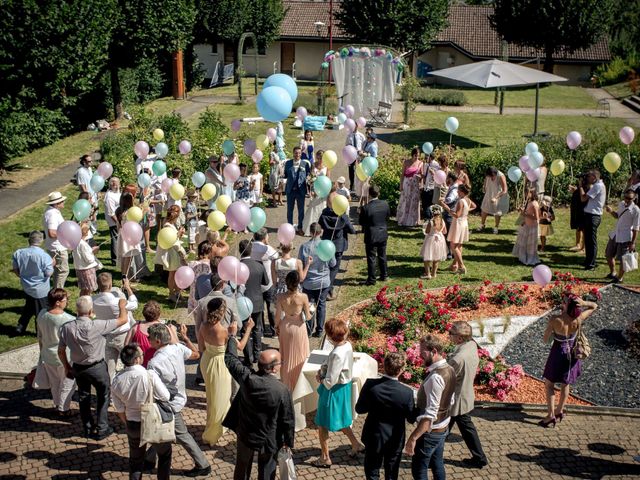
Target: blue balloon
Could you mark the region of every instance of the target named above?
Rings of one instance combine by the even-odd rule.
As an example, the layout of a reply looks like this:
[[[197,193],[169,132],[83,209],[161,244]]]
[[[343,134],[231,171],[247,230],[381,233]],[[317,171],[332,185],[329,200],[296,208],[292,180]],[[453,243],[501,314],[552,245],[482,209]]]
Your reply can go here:
[[[346,114],[342,113],[339,113],[337,117],[339,124],[344,124],[347,119],[347,118]]]
[[[525,150],[526,154],[530,156],[533,152],[537,152],[540,150],[539,149],[538,145],[534,142],[530,142],[525,146]]]
[[[253,308],[253,304],[251,300],[246,297],[242,296],[238,298],[237,297],[236,302],[238,313],[242,322],[249,318],[252,312]]]
[[[154,149],[156,153],[159,158],[163,158],[168,154],[169,150],[169,149],[167,144],[163,142],[159,142],[159,143],[155,145]]]
[[[538,151],[533,151],[529,156],[528,163],[532,170],[540,167],[544,162],[544,156]]]
[[[248,225],[248,229],[252,232],[256,232],[264,226],[266,222],[266,214],[262,208],[258,207],[253,207],[250,209],[251,219]]]
[[[141,188],[145,188],[149,186],[151,183],[151,178],[147,173],[143,173],[138,176],[138,184]]]
[[[206,177],[204,173],[198,171],[193,174],[191,178],[192,182],[196,188],[201,188],[204,184],[206,181]]]
[[[277,122],[283,120],[289,116],[292,110],[293,103],[289,94],[286,89],[276,86],[271,86],[262,90],[257,98],[256,104],[259,114],[266,120],[272,122]]]
[[[520,179],[522,175],[522,173],[521,169],[515,166],[511,166],[508,170],[507,175],[510,180],[515,183],[517,183]]]
[[[95,173],[92,177],[90,181],[90,187],[93,193],[95,193],[99,192],[103,189],[105,184],[105,180],[102,176],[97,173]]]
[[[454,117],[448,117],[445,122],[445,127],[447,131],[451,134],[455,133],[459,126],[459,121]]]
[[[327,197],[331,190],[332,184],[331,180],[325,175],[321,175],[316,178],[313,184],[314,191],[318,196],[319,198],[323,198]]]
[[[362,164],[362,168],[367,175],[367,176],[371,177],[375,173],[378,168],[378,162],[376,158],[374,157],[368,156],[363,159]]]
[[[429,155],[433,152],[434,148],[433,144],[429,142],[425,142],[422,147],[423,152],[428,155]]]
[[[289,76],[285,74],[280,73],[278,74],[274,74],[268,77],[265,82],[263,86],[263,90],[264,90],[270,87],[275,86],[285,89],[289,95],[291,99],[292,104],[295,103],[298,96],[298,89],[295,80]]]
[[[228,156],[233,154],[235,150],[235,145],[233,141],[228,139],[222,143],[222,148],[224,153]]]

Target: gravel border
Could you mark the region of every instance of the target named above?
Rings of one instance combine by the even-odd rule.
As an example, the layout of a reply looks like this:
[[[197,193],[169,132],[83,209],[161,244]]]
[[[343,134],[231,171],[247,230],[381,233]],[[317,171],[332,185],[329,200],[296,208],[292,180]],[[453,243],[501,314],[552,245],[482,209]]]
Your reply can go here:
[[[640,317],[640,293],[620,288],[608,288],[601,291],[603,296],[598,309],[584,324],[584,330],[590,342],[592,349],[590,357],[583,361],[581,376],[571,391],[596,405],[630,408],[640,408],[640,358],[631,356],[626,348],[627,342],[622,336],[622,331],[631,319]],[[547,322],[547,314],[527,327],[503,349],[502,354],[510,364],[521,363],[527,373],[537,377],[541,377],[550,347],[542,342],[542,338]]]

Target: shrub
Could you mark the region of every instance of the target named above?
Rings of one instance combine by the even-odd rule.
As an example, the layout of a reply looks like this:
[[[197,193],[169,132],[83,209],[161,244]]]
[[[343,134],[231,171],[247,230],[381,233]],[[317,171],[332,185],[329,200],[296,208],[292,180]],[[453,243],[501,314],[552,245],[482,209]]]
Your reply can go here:
[[[602,86],[611,85],[629,79],[632,74],[640,68],[640,58],[634,54],[630,54],[627,58],[615,57],[607,64],[599,66],[596,70],[594,75],[597,81],[598,86]]]
[[[431,88],[421,88],[416,93],[415,98],[415,102],[428,105],[462,106],[466,104],[467,100],[464,92],[457,90],[433,89]]]
[[[139,64],[131,68],[120,69],[118,73],[120,81],[120,87],[123,105],[126,110],[128,110],[139,104],[144,104],[161,96],[166,80],[161,70],[156,62],[150,59],[142,59]],[[107,111],[112,111],[113,107],[113,97],[111,91],[111,80],[110,75],[106,74],[101,78],[101,89],[105,92],[104,101],[104,106]]]
[[[513,305],[521,306],[526,304],[529,300],[527,293],[528,285],[506,285],[503,283],[494,286],[492,291],[489,296],[489,300],[490,302],[502,307],[507,307]]]
[[[399,189],[400,185],[400,177],[402,173],[402,167],[404,159],[408,157],[408,152],[404,148],[394,145],[379,163],[379,167],[371,180],[380,187],[380,197],[388,202],[392,212],[395,212],[399,201],[400,193]]]
[[[445,302],[449,304],[453,308],[461,308],[476,309],[481,301],[481,289],[474,287],[463,288],[457,284],[445,288],[444,293],[443,293]]]
[[[324,100],[324,113],[322,113],[322,108],[318,104],[318,96],[311,94],[299,94],[293,106],[294,111],[300,106],[304,106],[310,115],[319,115],[323,114],[325,116],[338,114],[338,103],[336,99],[331,97],[326,97]]]
[[[499,400],[504,401],[510,392],[516,389],[524,376],[524,371],[521,365],[515,365],[511,366],[507,364],[502,356],[491,358],[489,353],[486,349],[478,348],[479,364],[475,380],[475,384],[485,385],[489,388],[491,392]]]

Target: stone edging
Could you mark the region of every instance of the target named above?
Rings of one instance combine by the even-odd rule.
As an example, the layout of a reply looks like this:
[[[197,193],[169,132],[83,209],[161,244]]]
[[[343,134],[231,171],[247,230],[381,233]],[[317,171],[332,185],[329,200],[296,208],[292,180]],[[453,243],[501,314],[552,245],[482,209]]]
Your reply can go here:
[[[636,418],[640,418],[640,409],[616,407],[598,406],[566,405],[565,410],[571,413],[586,415],[605,415],[624,416]],[[528,410],[535,411],[546,412],[547,407],[543,404],[515,403],[475,401],[475,408],[482,409],[520,411]]]

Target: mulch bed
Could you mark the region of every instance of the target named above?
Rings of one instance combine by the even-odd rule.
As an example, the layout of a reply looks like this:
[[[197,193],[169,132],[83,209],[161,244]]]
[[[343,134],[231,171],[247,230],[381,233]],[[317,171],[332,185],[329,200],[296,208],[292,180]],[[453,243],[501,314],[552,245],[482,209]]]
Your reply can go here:
[[[546,404],[546,400],[544,386],[544,382],[528,375],[524,376],[516,390],[510,392],[503,403],[517,403],[540,404]],[[495,402],[496,398],[490,391],[488,387],[484,385],[476,385],[474,388],[476,401]],[[588,406],[592,404],[570,395],[566,404]],[[556,393],[556,405],[559,400],[559,390]]]

